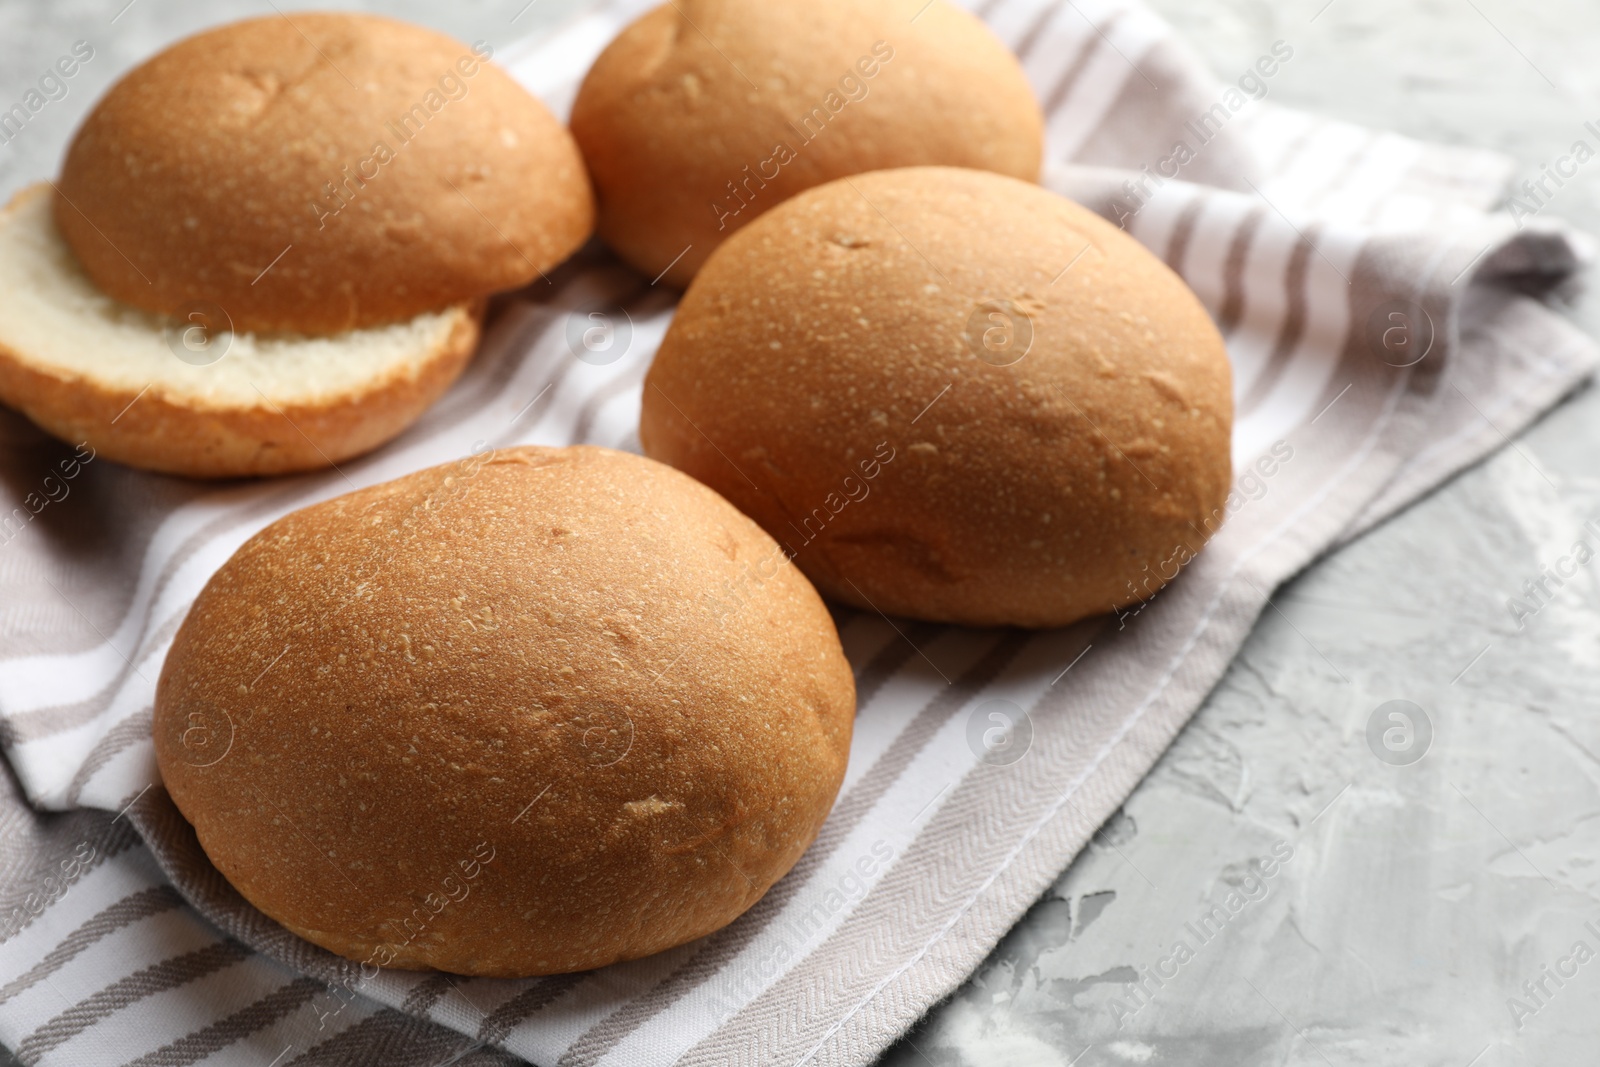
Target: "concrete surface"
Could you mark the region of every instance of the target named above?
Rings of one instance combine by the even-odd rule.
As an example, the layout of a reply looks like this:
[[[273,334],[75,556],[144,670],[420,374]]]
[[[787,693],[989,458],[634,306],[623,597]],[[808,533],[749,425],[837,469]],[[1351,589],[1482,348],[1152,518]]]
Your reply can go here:
[[[887,1066],[1176,1064],[1227,1067],[1390,1064],[1495,1067],[1594,1063],[1600,1040],[1600,957],[1577,961],[1576,942],[1599,954],[1600,848],[1600,598],[1593,563],[1519,631],[1505,602],[1571,548],[1586,520],[1600,517],[1600,394],[1582,393],[1497,457],[1307,573],[1283,591],[1219,689],[1121,813],[963,988],[884,1057]],[[1241,69],[1275,38],[1293,42],[1297,60],[1274,84],[1275,100],[1418,136],[1508,150],[1534,175],[1600,115],[1600,9],[1590,0],[1544,0],[1536,10],[1501,0],[1152,0],[1217,71]],[[0,7],[0,101],[10,104],[76,39],[89,39],[97,54],[20,136],[0,149],[0,193],[51,174],[76,121],[116,74],[172,37],[220,20],[273,12],[270,2],[204,0],[6,0]],[[575,0],[373,0],[360,4],[497,44],[567,16]],[[1395,698],[1419,705],[1435,730],[1425,755],[1405,766],[1366,739],[1373,712]],[[1600,232],[1600,168],[1569,185],[1550,210]],[[1203,915],[1234,890],[1253,899],[1212,936]],[[1571,312],[1592,332],[1600,329],[1600,300],[1584,299]],[[1247,866],[1276,850],[1281,860],[1266,879]],[[1576,970],[1558,986],[1543,968]],[[1150,994],[1141,1000],[1126,984],[1143,981]]]

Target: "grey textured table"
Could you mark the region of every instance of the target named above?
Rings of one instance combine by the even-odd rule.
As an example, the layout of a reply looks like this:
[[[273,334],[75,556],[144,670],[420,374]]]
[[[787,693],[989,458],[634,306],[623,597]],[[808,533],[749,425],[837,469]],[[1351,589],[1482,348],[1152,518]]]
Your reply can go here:
[[[1280,593],[1236,664],[1153,774],[974,977],[885,1057],[887,1065],[1111,1065],[1417,1064],[1484,1067],[1594,1063],[1600,1042],[1600,961],[1572,951],[1579,940],[1599,954],[1600,853],[1600,639],[1600,562],[1579,570],[1520,630],[1506,603],[1572,547],[1587,519],[1600,519],[1600,395],[1581,393],[1520,440],[1391,522],[1320,563]],[[1152,0],[1217,72],[1242,70],[1274,39],[1292,42],[1297,58],[1271,86],[1275,101],[1435,140],[1501,148],[1535,177],[1600,117],[1600,9],[1590,0],[1543,0],[1536,11],[1505,0],[1291,0]],[[171,39],[220,20],[272,12],[271,4],[225,0],[0,0],[0,101],[14,101],[74,39],[90,40],[96,56],[20,136],[0,148],[0,194],[52,173],[77,119],[117,73]],[[390,0],[357,4],[498,44],[567,16],[575,0]],[[1402,767],[1378,760],[1366,740],[1373,711],[1394,698],[1423,707],[1436,732],[1423,759]],[[1561,190],[1548,211],[1600,232],[1600,160]],[[1236,887],[1256,898],[1211,937],[1201,917]],[[1244,882],[1244,863],[1275,849],[1290,856],[1265,883]],[[1581,298],[1570,312],[1592,332],[1600,329],[1600,299]],[[1181,938],[1193,957],[1173,956]]]

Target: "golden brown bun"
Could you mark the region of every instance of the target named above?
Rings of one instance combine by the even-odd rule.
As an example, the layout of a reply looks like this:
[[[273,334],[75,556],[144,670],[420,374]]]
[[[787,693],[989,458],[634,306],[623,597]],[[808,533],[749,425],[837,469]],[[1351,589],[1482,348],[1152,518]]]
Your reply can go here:
[[[600,197],[600,234],[625,259],[652,278],[663,272],[671,285],[685,286],[722,240],[790,196],[840,177],[885,168],[927,164],[974,167],[1037,181],[1042,159],[1042,115],[1016,59],[979,19],[942,0],[677,0],[638,18],[602,53],[582,85],[570,120]]]
[[[790,868],[815,836],[842,782],[853,721],[854,682],[824,603],[766,534],[705,486],[644,458],[593,447],[524,447],[432,469],[293,513],[249,540],[206,586],[176,638],[158,685],[153,735],[164,782],[217,868],[257,907],[303,937],[354,960],[475,975],[524,976],[586,969],[663,950],[709,933],[739,916]]]
[[[61,176],[57,223],[97,284],[116,299],[146,310],[180,316],[197,300],[225,307],[238,329],[328,333],[393,322],[525,284],[581,246],[593,227],[593,197],[574,141],[547,109],[501,71],[460,43],[422,28],[368,15],[297,13],[235,23],[181,41],[129,73],[96,105],[70,146]]]
[[[0,214],[0,399],[67,443],[89,445],[98,455],[138,468],[211,479],[321,469],[376,447],[402,432],[451,385],[470,360],[480,335],[482,300],[419,315],[407,322],[326,336],[201,334],[202,326],[140,312],[110,298],[89,279],[52,221],[50,186],[42,184],[23,190]],[[201,345],[193,352],[181,342],[190,335]]]
[[[683,300],[646,380],[640,435],[646,452],[713,486],[798,554],[795,560],[826,596],[888,613],[975,625],[1055,626],[1143,599],[1158,589],[1219,525],[1230,482],[1231,385],[1224,345],[1200,303],[1172,272],[1125,234],[1085,209],[1034,185],[972,170],[917,168],[866,175],[804,193],[736,235],[708,262]]]

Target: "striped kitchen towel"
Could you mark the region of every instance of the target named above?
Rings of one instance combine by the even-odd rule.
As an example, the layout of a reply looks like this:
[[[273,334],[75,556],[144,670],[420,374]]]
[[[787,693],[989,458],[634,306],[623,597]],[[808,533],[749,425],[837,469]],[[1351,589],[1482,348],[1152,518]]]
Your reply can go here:
[[[586,442],[635,450],[641,379],[673,311],[674,297],[592,247],[545,283],[499,301],[481,354],[454,390],[402,439],[337,471],[265,482],[208,486],[121,469],[1,413],[0,736],[10,767],[0,804],[0,1039],[27,1064],[484,1064],[863,1064],[968,975],[1137,784],[1218,680],[1278,585],[1330,547],[1364,530],[1502,444],[1592,373],[1597,349],[1536,298],[1570,277],[1588,257],[1587,241],[1555,224],[1492,213],[1511,166],[1497,154],[1432,146],[1286,110],[1273,99],[1299,43],[1266,41],[1250,67],[1216,80],[1136,0],[987,0],[976,9],[1019,54],[1048,115],[1049,184],[1117,220],[1191,283],[1224,330],[1236,374],[1235,486],[1204,554],[1168,561],[1178,579],[1142,607],[1052,632],[977,631],[840,612],[842,640],[858,675],[859,707],[849,773],[831,818],[801,863],[743,918],[716,934],[654,957],[585,974],[521,981],[361,970],[293,936],[247,905],[213,869],[157,782],[148,734],[155,681],[172,636],[207,577],[253,532],[299,506],[493,446]],[[642,4],[616,0],[540,40],[501,49],[500,60],[563,112],[592,56]],[[1330,798],[1306,796],[1307,818]]]

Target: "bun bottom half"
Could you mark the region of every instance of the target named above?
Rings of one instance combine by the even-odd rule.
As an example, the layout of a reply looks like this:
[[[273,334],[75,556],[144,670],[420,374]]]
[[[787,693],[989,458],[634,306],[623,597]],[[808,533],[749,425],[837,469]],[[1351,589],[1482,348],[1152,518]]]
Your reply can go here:
[[[188,322],[152,314],[119,303],[94,285],[53,223],[51,186],[39,183],[20,192],[0,215],[0,399],[53,435],[74,444],[87,443],[101,456],[141,469],[199,478],[265,476],[321,469],[374,449],[401,433],[447,390],[469,362],[480,338],[483,302],[457,305],[400,323],[324,336],[234,333],[227,325],[226,310],[199,305]]]

